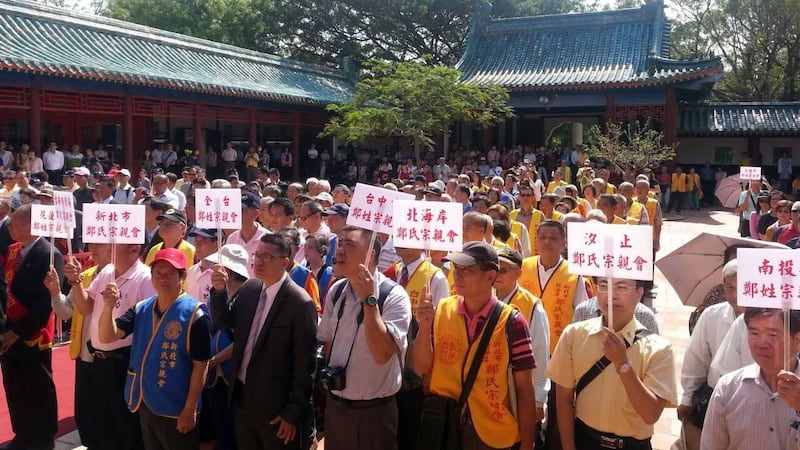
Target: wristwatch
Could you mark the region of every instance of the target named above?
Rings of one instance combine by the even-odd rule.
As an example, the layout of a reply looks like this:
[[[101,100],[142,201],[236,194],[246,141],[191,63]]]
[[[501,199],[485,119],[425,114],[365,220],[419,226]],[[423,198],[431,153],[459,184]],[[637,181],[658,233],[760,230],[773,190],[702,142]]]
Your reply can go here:
[[[378,302],[376,297],[374,296],[368,296],[363,303],[367,306],[377,306]]]
[[[632,363],[629,361],[627,361],[623,363],[616,369],[617,373],[626,373],[632,369]]]

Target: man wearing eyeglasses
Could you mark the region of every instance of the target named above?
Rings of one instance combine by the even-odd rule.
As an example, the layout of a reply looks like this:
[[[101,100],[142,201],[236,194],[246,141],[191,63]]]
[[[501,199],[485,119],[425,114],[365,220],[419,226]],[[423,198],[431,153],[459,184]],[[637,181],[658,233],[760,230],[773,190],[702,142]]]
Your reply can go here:
[[[673,352],[669,342],[657,335],[650,334],[634,317],[634,311],[644,292],[644,281],[624,279],[596,279],[599,306],[604,316],[568,325],[561,336],[545,373],[555,385],[559,433],[563,450],[615,448],[648,450],[652,448],[650,440],[654,432],[653,425],[660,417],[665,407],[677,407],[677,392]],[[613,323],[608,322],[609,280],[613,285]]]
[[[305,238],[310,235],[320,235],[329,239],[332,235],[328,226],[324,223],[322,214],[323,209],[319,202],[311,201],[306,201],[300,207],[296,220],[296,224],[299,229],[300,235],[300,247],[295,257],[295,262],[302,265],[305,265],[305,253],[303,245]]]
[[[314,428],[312,404],[312,383],[314,378],[317,317],[315,306],[309,295],[289,279],[287,268],[292,264],[290,243],[279,234],[268,234],[262,237],[257,250],[253,255],[255,277],[245,282],[230,301],[227,292],[228,274],[222,266],[216,266],[212,279],[211,305],[214,319],[221,329],[232,330],[234,337],[231,369],[236,381],[231,386],[229,400],[232,404],[235,431],[238,447],[245,449],[308,449],[314,437]]]
[[[261,199],[256,195],[250,192],[243,192],[241,197],[242,209],[242,228],[231,233],[227,239],[227,243],[241,245],[250,256],[256,252],[260,244],[261,237],[268,233],[267,229],[256,222],[261,206]],[[249,276],[253,278],[254,274],[252,261],[248,265]]]
[[[529,242],[535,244],[538,225],[545,220],[543,212],[535,208],[536,199],[534,189],[530,184],[525,183],[521,183],[519,187],[519,199],[520,207],[511,211],[509,215],[510,220],[520,222],[527,228],[528,232]],[[531,250],[531,255],[537,255],[535,245]]]

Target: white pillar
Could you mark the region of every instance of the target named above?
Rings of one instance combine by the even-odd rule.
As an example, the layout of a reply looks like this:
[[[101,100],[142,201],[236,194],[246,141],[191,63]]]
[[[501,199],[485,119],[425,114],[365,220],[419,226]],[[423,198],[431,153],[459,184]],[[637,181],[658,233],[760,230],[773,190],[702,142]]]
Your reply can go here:
[[[572,134],[572,145],[583,145],[583,124],[580,122],[573,122],[572,125],[571,136]]]

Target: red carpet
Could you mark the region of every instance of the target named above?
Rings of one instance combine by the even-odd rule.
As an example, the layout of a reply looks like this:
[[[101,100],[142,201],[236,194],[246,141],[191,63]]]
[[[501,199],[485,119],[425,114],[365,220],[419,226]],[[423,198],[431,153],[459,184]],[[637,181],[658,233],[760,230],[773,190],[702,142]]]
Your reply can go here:
[[[66,434],[76,429],[73,413],[74,413],[74,362],[69,357],[68,345],[63,345],[54,349],[52,362],[54,379],[56,384],[58,404],[58,415],[59,419],[57,437]],[[8,441],[13,437],[4,389],[0,388],[0,443]]]

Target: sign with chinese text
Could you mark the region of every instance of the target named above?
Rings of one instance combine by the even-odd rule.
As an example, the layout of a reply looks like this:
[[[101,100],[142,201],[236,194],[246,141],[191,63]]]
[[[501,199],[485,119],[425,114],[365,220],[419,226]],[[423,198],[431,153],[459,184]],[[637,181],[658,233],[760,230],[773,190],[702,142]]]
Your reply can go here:
[[[31,234],[37,236],[70,239],[75,229],[60,215],[60,212],[54,206],[50,205],[33,204],[31,211]]]
[[[348,216],[346,221],[347,225],[351,225],[381,233],[392,234],[393,222],[393,204],[395,200],[415,200],[413,195],[358,183],[355,188]]]
[[[800,309],[800,255],[796,250],[788,249],[765,249],[741,248],[737,251],[738,268],[737,273],[737,302],[739,306],[784,309],[782,308]]]
[[[462,237],[463,207],[460,203],[448,202],[405,200],[395,200],[392,212],[396,224],[393,229],[393,243],[395,247],[450,251],[462,251]]]
[[[740,169],[740,181],[758,180],[762,179],[761,171],[761,167],[741,166]]]
[[[75,215],[74,202],[74,197],[72,193],[68,191],[53,191],[53,200],[56,211],[56,215],[63,217],[67,224],[73,228],[77,226]]]
[[[568,227],[568,261],[570,273],[591,276],[634,279],[639,280],[653,280],[653,272],[652,227],[648,226],[587,223],[570,223]]]
[[[87,203],[83,205],[82,230],[83,234],[82,238],[84,243],[140,244],[145,243],[145,205],[124,205]]]
[[[195,227],[200,228],[204,228],[241,229],[242,225],[241,215],[242,209],[241,199],[242,191],[239,189],[197,189],[195,194],[196,204],[196,216]]]

